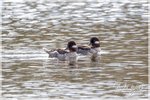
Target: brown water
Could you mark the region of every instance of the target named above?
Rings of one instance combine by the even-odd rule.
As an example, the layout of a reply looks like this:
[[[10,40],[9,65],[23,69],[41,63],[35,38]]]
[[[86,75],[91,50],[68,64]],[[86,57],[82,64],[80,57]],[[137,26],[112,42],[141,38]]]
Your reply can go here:
[[[2,97],[22,98],[26,97],[31,98],[75,99],[89,99],[112,98],[129,98],[133,97],[144,98],[148,98],[148,15],[148,2],[142,0],[141,2],[132,2],[132,0],[125,0],[117,1],[117,0],[96,2],[52,2],[44,0],[35,2],[20,2],[16,3],[6,2],[3,3],[2,24],[2,75]],[[64,48],[69,40],[75,40],[79,44],[88,44],[91,36],[95,36],[99,38],[101,43],[101,48],[103,51],[99,62],[91,62],[85,57],[79,57],[79,61],[75,67],[70,67],[66,62],[58,62],[54,59],[47,59],[48,55],[42,50],[43,47],[52,48]]]

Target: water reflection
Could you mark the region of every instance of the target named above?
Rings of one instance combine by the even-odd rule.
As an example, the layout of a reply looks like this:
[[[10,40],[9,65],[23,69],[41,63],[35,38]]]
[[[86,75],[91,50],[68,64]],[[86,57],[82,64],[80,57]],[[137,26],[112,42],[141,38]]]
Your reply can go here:
[[[81,98],[82,99],[91,98],[95,99],[102,98],[112,98],[133,97],[148,98],[148,87],[147,89],[148,81],[148,42],[148,3],[143,1],[141,2],[133,2],[126,0],[124,1],[113,2],[109,1],[96,3],[97,2],[52,2],[48,1],[9,3],[3,3],[2,26],[3,24],[2,35],[2,42],[3,46],[2,57],[2,72],[3,76],[2,87],[3,92],[2,93],[3,97],[29,97],[44,98],[46,97],[62,99],[71,99],[69,98],[77,99]],[[72,39],[76,41],[79,44],[88,44],[89,40],[91,36],[97,36],[101,42],[101,48],[104,52],[101,56],[100,61],[96,63],[91,61],[86,57],[79,57],[79,61],[75,67],[68,66],[66,62],[58,61],[54,59],[48,59],[47,56],[42,49],[43,47],[52,48],[64,48],[68,41]],[[139,89],[136,87],[142,87],[142,86],[146,88]]]

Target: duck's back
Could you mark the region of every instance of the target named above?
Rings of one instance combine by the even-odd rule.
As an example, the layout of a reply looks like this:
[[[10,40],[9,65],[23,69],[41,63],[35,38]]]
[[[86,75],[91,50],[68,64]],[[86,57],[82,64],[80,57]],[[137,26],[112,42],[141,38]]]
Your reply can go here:
[[[86,55],[90,52],[91,48],[87,46],[78,46],[77,54],[78,53],[79,54]]]
[[[68,51],[61,49],[55,49],[49,50],[45,48],[44,47],[44,51],[49,54],[49,57],[52,58],[56,58],[63,61],[66,60],[66,56],[68,52]]]

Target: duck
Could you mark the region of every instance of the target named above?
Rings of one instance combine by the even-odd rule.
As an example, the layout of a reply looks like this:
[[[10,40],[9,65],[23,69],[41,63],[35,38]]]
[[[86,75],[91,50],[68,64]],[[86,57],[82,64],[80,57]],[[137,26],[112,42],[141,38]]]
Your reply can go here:
[[[91,57],[91,61],[98,61],[99,54],[97,53],[99,53],[101,49],[100,48],[100,40],[96,37],[92,37],[90,40],[90,44],[89,45],[91,46],[78,46],[77,53],[78,54],[85,55],[89,55],[89,53]]]
[[[47,48],[43,48],[43,49],[47,54],[48,52],[49,58],[56,58],[61,61],[68,61],[69,63],[69,65],[75,65],[77,61],[77,46],[75,42],[73,41],[69,41],[67,45],[68,50],[64,49],[59,49],[61,48],[49,50]]]

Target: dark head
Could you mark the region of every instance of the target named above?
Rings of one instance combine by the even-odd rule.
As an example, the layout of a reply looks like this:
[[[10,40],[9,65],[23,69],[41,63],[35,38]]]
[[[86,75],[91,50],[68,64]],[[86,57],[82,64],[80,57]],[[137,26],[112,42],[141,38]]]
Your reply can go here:
[[[68,42],[67,46],[67,50],[68,48],[70,52],[76,52],[77,48],[77,46],[75,42],[73,41],[69,41],[71,42]]]
[[[96,37],[92,37],[90,40],[90,46],[91,44],[93,48],[100,47],[100,42],[98,38]]]

